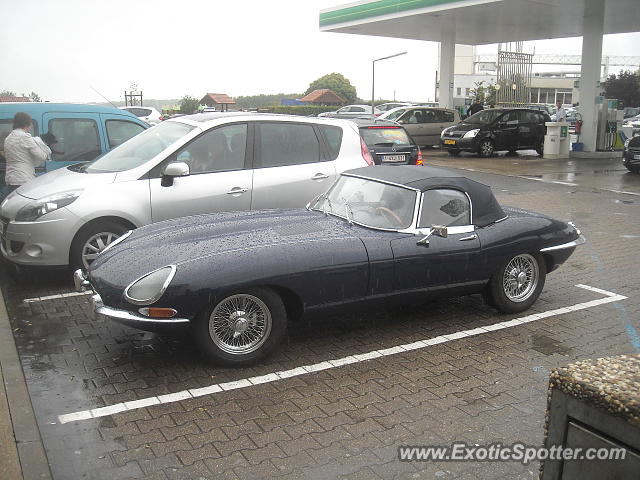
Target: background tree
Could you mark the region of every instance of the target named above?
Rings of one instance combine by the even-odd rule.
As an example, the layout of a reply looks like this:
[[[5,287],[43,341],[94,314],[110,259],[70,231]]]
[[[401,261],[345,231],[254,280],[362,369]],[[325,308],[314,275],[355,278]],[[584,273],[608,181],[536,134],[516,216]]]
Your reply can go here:
[[[481,104],[496,105],[496,96],[497,92],[495,84],[486,83],[483,81],[475,82],[475,87],[469,90],[469,97],[473,99],[479,99]]]
[[[636,107],[640,106],[640,72],[622,71],[617,76],[614,74],[610,75],[607,79],[604,86],[606,98],[611,98],[618,99],[624,102],[624,107]]]
[[[358,99],[355,87],[351,85],[350,81],[341,74],[336,72],[322,76],[310,84],[308,89],[305,91],[305,95],[317,89],[329,89],[345,99],[346,103],[354,103]]]
[[[195,98],[188,95],[185,95],[180,101],[180,107],[181,113],[188,114],[194,113],[197,111],[199,104],[199,100]]]
[[[13,97],[17,96],[15,92],[13,91],[7,90],[3,90],[1,91],[0,92],[0,96],[3,97]]]

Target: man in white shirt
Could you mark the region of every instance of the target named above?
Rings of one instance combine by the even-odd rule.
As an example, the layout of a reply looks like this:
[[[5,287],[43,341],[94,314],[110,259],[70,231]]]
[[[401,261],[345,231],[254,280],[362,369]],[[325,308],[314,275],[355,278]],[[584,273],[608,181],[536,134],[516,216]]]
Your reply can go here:
[[[556,103],[557,110],[555,116],[555,121],[558,122],[566,122],[567,117],[566,110],[562,107],[562,103],[559,99]]]
[[[43,164],[51,156],[51,149],[38,137],[33,137],[30,133],[32,126],[32,119],[27,113],[19,112],[14,116],[13,123],[13,130],[6,138],[4,144],[4,153],[6,160],[6,169],[5,182],[9,193],[35,177],[35,168]]]

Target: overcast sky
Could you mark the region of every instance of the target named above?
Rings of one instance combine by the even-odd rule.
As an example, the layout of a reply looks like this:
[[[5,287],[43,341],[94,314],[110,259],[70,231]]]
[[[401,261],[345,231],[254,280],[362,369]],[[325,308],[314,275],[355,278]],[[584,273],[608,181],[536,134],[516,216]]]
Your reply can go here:
[[[376,71],[376,96],[421,101],[433,99],[437,54],[437,43],[319,32],[319,10],[347,3],[339,0],[215,0],[23,0],[18,3],[0,0],[0,89],[14,90],[18,93],[35,91],[47,101],[103,102],[91,86],[114,102],[123,100],[123,92],[135,83],[146,98],[167,99],[190,95],[201,98],[206,92],[226,93],[232,96],[277,93],[304,92],[311,81],[327,73],[340,72],[352,82],[361,98],[369,98],[371,94],[371,59],[407,50],[409,54],[380,64]],[[605,36],[603,54],[640,55],[640,33]],[[528,42],[527,47],[541,53],[581,54],[581,38]],[[478,53],[495,52],[496,46],[484,46]],[[547,70],[558,70],[558,66],[549,66]]]

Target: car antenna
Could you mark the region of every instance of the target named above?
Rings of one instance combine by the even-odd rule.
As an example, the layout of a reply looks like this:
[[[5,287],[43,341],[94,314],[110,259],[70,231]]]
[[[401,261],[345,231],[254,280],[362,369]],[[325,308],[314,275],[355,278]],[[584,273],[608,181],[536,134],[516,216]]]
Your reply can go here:
[[[98,91],[91,85],[88,86],[97,93],[104,99],[111,104],[114,108],[119,108],[114,104],[107,98]]]

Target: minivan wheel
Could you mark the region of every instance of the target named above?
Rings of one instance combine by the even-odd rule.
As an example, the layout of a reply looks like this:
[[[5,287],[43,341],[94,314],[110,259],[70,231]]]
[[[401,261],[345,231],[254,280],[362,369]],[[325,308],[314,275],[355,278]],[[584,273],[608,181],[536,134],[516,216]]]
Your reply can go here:
[[[114,221],[106,220],[87,225],[82,228],[73,240],[70,251],[70,265],[74,270],[80,268],[87,270],[89,266],[106,247],[128,230],[128,228],[122,224]]]
[[[485,139],[480,142],[479,149],[479,155],[482,157],[490,157],[493,155],[494,151],[494,144],[492,140],[489,139]]]
[[[258,287],[248,287],[237,291],[210,305],[195,319],[193,331],[194,339],[203,355],[218,364],[229,366],[243,366],[255,363],[270,354],[281,342],[286,332],[287,322],[286,309],[279,295],[270,288]]]
[[[539,156],[543,156],[543,144],[541,144],[535,149],[537,153]]]

